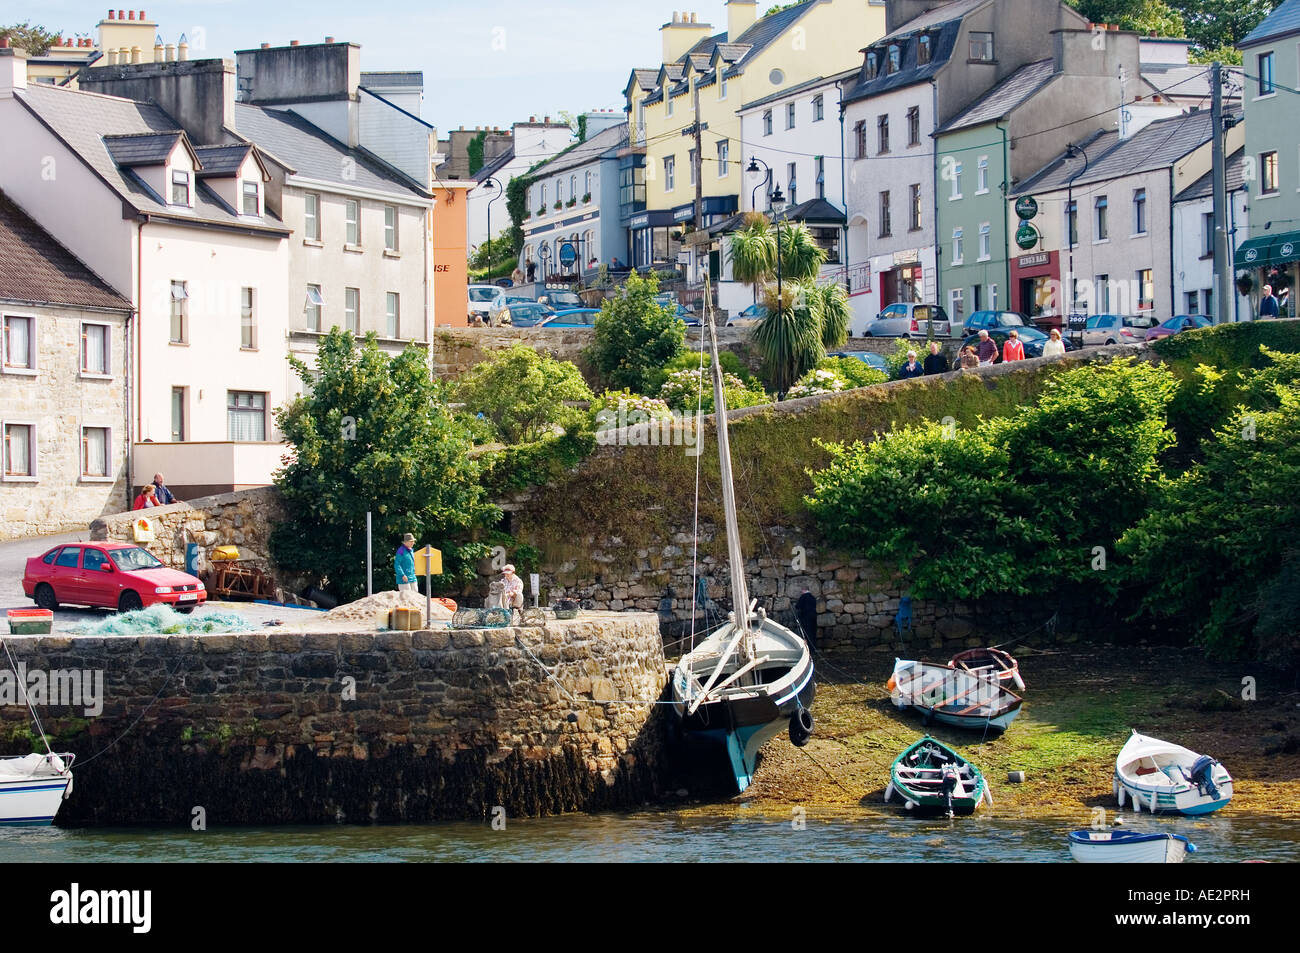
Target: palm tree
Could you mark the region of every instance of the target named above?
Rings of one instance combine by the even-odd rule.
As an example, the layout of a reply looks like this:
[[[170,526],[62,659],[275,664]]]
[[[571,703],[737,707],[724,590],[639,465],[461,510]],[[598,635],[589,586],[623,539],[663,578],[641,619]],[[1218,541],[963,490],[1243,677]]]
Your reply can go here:
[[[806,225],[802,223],[784,223],[780,229],[780,247],[783,281],[811,284],[817,277],[826,258],[826,252],[818,246]]]
[[[764,303],[767,314],[752,332],[752,338],[764,360],[765,374],[772,389],[782,396],[804,374],[818,365],[825,357],[822,341],[822,321],[802,285],[783,286],[780,302],[771,286],[766,289]]]
[[[806,292],[810,307],[818,315],[821,332],[822,345],[828,352],[841,348],[848,338],[851,312],[847,291],[839,281],[828,284],[810,287]]]
[[[733,276],[739,281],[750,283],[754,286],[756,303],[760,286],[776,272],[776,244],[765,217],[759,213],[749,213],[745,217],[742,227],[730,237],[730,244]]]

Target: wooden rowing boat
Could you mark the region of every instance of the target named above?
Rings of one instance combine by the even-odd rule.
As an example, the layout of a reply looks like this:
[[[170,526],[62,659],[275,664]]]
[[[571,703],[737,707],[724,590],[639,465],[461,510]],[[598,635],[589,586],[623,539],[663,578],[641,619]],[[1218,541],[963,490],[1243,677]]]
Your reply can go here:
[[[986,676],[996,676],[1001,684],[1014,686],[1018,690],[1023,691],[1026,686],[1019,672],[1017,660],[1006,651],[995,648],[974,648],[954,655],[948,664],[952,667]]]
[[[906,749],[891,765],[891,779],[885,793],[885,802],[890,801],[895,794],[901,797],[907,810],[919,812],[941,812],[950,818],[956,814],[971,814],[985,799],[991,806],[992,798],[986,781],[978,769],[955,751],[930,736],[925,736]]]
[[[896,659],[894,671],[887,685],[894,703],[898,708],[913,707],[923,713],[925,725],[932,720],[956,727],[984,732],[1005,730],[1019,713],[1023,700],[1002,686],[997,679],[956,668],[926,662]]]
[[[1227,770],[1215,759],[1174,744],[1141,735],[1135,731],[1117,756],[1113,787],[1120,807],[1130,800],[1134,812],[1146,809],[1154,813],[1178,813],[1186,815],[1199,815],[1212,813],[1227,805],[1233,796],[1233,780]]]

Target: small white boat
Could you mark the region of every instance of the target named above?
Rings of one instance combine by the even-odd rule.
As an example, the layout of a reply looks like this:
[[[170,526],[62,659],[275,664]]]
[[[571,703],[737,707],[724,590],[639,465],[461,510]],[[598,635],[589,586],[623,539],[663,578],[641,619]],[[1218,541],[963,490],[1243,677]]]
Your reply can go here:
[[[0,825],[13,826],[49,825],[53,821],[63,800],[71,794],[73,780],[71,766],[75,756],[69,753],[50,753],[44,755],[32,753],[25,756],[0,758]]]
[[[1186,815],[1200,815],[1212,813],[1227,805],[1233,796],[1233,780],[1227,770],[1216,760],[1183,747],[1142,735],[1135,730],[1117,757],[1113,787],[1120,808],[1129,800],[1134,811],[1148,810],[1152,813],[1178,813]]]
[[[1166,833],[1145,833],[1117,830],[1111,831],[1081,830],[1069,833],[1070,852],[1073,859],[1081,863],[1181,863],[1187,854],[1198,849],[1184,836]]]
[[[896,659],[894,671],[886,686],[895,705],[900,708],[912,707],[923,713],[925,725],[935,721],[955,727],[978,731],[1005,730],[1018,714],[1023,702],[1018,696],[1003,687],[996,676],[979,674],[962,669],[919,661]]]
[[[1006,651],[996,648],[976,648],[961,652],[953,656],[949,663],[950,667],[967,671],[983,676],[995,676],[1003,686],[1012,686],[1018,691],[1023,691],[1026,686],[1020,674],[1017,660]]]

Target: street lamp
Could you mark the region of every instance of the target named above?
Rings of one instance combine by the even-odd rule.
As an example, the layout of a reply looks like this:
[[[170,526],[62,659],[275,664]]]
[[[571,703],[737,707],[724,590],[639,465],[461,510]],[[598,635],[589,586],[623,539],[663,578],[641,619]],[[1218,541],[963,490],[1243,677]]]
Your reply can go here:
[[[487,191],[497,190],[497,195],[488,200],[486,208],[487,219],[486,266],[490,273],[491,267],[491,205],[505,194],[498,181],[491,177],[487,177],[480,186]]]
[[[1069,264],[1068,279],[1070,283],[1070,306],[1069,313],[1073,313],[1076,303],[1075,298],[1074,253],[1074,237],[1071,233],[1071,213],[1077,229],[1078,211],[1074,206],[1072,194],[1073,181],[1086,172],[1089,162],[1086,151],[1072,144],[1068,144],[1066,152],[1066,158],[1075,158],[1081,154],[1084,160],[1082,168],[1069,178],[1067,186],[1067,206],[1066,239],[1069,250]],[[1079,335],[1081,340],[1082,331]],[[1066,319],[1068,323],[1068,313]]]
[[[771,184],[772,178],[772,172],[770,166],[764,161],[752,156],[749,164],[746,170],[747,173],[759,173],[766,169],[766,174],[765,179],[759,182],[752,191],[751,198],[751,210],[757,210],[756,197],[757,190],[765,184]],[[763,169],[758,168],[761,163]]]
[[[771,203],[772,219],[776,229],[776,249],[778,310],[783,309],[782,288],[782,262],[780,216],[786,211],[786,200],[778,184],[771,196]]]

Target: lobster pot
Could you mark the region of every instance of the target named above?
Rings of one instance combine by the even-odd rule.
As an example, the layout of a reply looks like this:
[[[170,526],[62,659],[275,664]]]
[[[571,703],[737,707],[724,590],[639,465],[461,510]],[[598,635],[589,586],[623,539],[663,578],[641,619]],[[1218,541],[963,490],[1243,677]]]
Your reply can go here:
[[[389,612],[389,628],[398,631],[410,631],[419,630],[422,626],[422,614],[419,609],[410,607],[396,607]]]

